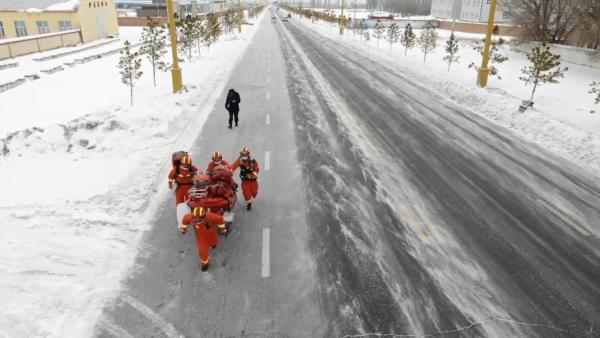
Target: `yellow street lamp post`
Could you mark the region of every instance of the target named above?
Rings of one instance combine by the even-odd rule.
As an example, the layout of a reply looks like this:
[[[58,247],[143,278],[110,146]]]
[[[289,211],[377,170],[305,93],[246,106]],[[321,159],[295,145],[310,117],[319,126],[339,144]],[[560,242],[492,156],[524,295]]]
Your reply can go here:
[[[346,24],[344,14],[345,0],[342,0],[341,7],[340,25],[340,34],[342,35],[344,34],[345,24]]]
[[[175,27],[174,13],[173,4],[173,0],[167,0],[167,7],[169,27],[169,31],[171,42],[173,62],[172,73],[172,81],[173,93],[179,92],[182,88],[182,73],[179,67],[178,57],[177,52],[177,39]]]
[[[488,19],[488,23],[485,44],[483,54],[482,64],[478,71],[477,84],[481,87],[486,87],[490,70],[488,67],[492,37],[494,26],[494,20],[497,0],[491,0],[491,2]]]

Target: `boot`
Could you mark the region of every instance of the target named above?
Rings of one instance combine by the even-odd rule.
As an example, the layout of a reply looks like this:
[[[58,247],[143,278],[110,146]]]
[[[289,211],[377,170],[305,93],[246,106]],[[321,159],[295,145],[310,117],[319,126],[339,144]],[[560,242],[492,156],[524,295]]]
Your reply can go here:
[[[232,129],[232,125],[229,125],[228,128],[231,129]]]
[[[252,207],[252,203],[250,201],[248,204],[247,202],[246,208],[249,212],[250,211]]]
[[[203,271],[207,271],[207,270],[209,266],[209,264],[202,264],[201,270]]]

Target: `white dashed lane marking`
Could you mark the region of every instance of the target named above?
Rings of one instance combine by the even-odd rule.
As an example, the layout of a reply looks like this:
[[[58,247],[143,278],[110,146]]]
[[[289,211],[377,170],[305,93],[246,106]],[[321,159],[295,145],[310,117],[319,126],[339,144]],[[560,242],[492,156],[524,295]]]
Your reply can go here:
[[[263,228],[262,245],[262,256],[261,277],[266,278],[270,277],[270,228]]]
[[[270,114],[266,114],[265,123],[268,127],[271,123]]]
[[[265,156],[265,171],[269,171],[270,169],[270,151],[266,151]]]

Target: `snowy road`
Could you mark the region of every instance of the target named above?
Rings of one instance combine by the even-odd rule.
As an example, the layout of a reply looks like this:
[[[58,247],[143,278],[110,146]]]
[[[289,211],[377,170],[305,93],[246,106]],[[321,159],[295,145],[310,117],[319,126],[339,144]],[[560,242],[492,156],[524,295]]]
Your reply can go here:
[[[370,333],[478,337],[594,337],[599,335],[600,305],[600,189],[596,176],[445,100],[385,65],[376,64],[353,50],[306,29],[294,20],[263,24],[227,86],[235,88],[242,94],[241,127],[227,131],[224,109],[217,105],[192,150],[194,159],[204,165],[212,151],[220,150],[231,159],[241,146],[248,145],[262,165],[261,196],[250,213],[239,209],[234,231],[215,252],[211,269],[206,274],[200,271],[194,241],[175,231],[173,201],[165,201],[144,244],[131,278],[126,282],[124,294],[108,307],[97,329],[98,336],[169,337],[220,337],[243,336],[289,337],[337,337]]]

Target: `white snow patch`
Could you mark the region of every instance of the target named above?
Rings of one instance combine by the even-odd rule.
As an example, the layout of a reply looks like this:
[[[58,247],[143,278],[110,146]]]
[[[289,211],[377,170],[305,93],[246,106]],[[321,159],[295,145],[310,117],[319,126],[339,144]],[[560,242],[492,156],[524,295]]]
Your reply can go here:
[[[118,294],[121,281],[133,263],[141,234],[148,229],[152,213],[167,199],[166,178],[171,151],[189,148],[220,95],[224,84],[258,28],[257,24],[246,28],[239,38],[227,39],[181,66],[187,91],[176,95],[171,94],[171,73],[157,73],[157,88],[153,87],[151,70],[144,59],[144,75],[135,89],[135,106],[129,107],[128,89],[121,84],[117,69],[118,55],[107,57],[39,80],[0,94],[0,153],[4,150],[5,156],[0,156],[0,184],[3,188],[0,198],[0,226],[3,234],[0,243],[0,336],[19,337],[90,337],[105,301]]]

